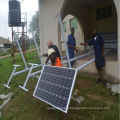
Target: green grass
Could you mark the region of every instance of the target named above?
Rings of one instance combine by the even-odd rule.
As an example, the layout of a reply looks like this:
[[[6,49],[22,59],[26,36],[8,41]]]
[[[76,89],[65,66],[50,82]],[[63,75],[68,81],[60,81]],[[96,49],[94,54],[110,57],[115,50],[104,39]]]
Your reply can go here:
[[[34,78],[29,78],[29,80],[26,87],[29,91],[30,92],[26,92],[18,87],[20,86],[18,85],[23,85],[24,82],[28,73],[28,72],[18,75],[13,77],[10,84],[11,89],[8,89],[3,86],[3,84],[6,84],[14,68],[12,62],[13,58],[9,57],[0,60],[0,94],[8,94],[8,93],[13,91],[14,95],[9,102],[5,105],[3,110],[2,111],[2,116],[0,120],[118,120],[119,112],[119,95],[117,94],[114,96],[112,96],[112,92],[108,89],[102,86],[102,84],[98,84],[98,85],[95,84],[95,80],[93,78],[89,78],[85,79],[82,75],[77,75],[76,82],[74,88],[79,90],[77,97],[80,96],[84,97],[86,99],[80,104],[79,104],[75,101],[71,100],[70,105],[69,107],[74,108],[78,108],[76,109],[69,109],[67,114],[64,113],[58,110],[50,110],[46,109],[51,106],[45,103],[34,97],[33,98],[33,93],[37,83],[38,79]],[[27,63],[36,63],[40,64],[40,62],[39,58],[32,57],[38,54],[36,51],[33,51],[26,54],[26,58],[28,59]],[[15,58],[17,62],[15,64],[21,65],[17,70],[17,71],[22,70],[25,68],[24,64],[22,60],[21,55],[17,55]],[[38,69],[32,71],[40,70],[42,68],[36,68]],[[0,100],[0,105],[2,104],[3,100]],[[103,109],[99,109],[101,108],[105,108]],[[105,109],[106,108],[110,108],[109,109]]]

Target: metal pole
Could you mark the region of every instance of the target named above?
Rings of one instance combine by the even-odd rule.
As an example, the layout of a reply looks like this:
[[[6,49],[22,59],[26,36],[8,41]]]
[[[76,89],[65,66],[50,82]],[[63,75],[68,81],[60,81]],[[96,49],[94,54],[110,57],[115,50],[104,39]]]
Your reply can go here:
[[[91,52],[80,56],[79,56],[72,59],[70,59],[70,62],[74,61],[78,59],[82,58],[94,53],[94,51]],[[66,64],[67,62],[68,61],[64,61],[63,63],[62,61],[62,64]]]
[[[82,58],[94,53],[94,51],[91,52],[80,56],[79,56],[69,60],[71,61],[69,62],[74,61],[78,59]],[[29,75],[31,76],[28,77],[31,77],[37,74],[41,73],[42,70],[35,72]],[[64,64],[65,64],[69,61],[65,61],[63,62],[61,63]],[[62,59],[66,58],[66,56],[65,56],[60,59]],[[47,64],[51,63],[50,60]]]
[[[27,66],[23,53],[19,44],[19,42],[16,34],[14,30],[14,35],[16,39],[18,46],[22,56],[25,66],[26,70],[27,68]]]
[[[36,44],[36,40],[32,29],[31,27],[30,29],[32,33],[32,35],[34,39],[35,45],[37,49],[38,55],[40,53],[38,47],[37,42]],[[40,59],[42,66],[43,69],[43,63],[41,57]]]
[[[29,63],[31,66],[30,70],[24,84],[23,87],[19,85],[19,87],[28,92],[29,91],[25,88],[29,78],[32,71],[34,65],[37,66],[39,64],[35,64]]]
[[[28,71],[31,69],[29,68],[26,69],[15,73],[12,75],[15,76]],[[41,63],[40,65],[36,66],[33,67],[33,69],[43,66],[42,65]]]
[[[31,77],[37,74],[41,73],[42,70],[35,72],[29,75],[31,76],[28,77]]]
[[[16,66],[15,67],[8,81],[7,85],[4,84],[4,86],[10,89],[9,84],[15,71],[18,66],[21,66],[19,65],[14,65],[12,66]]]
[[[30,52],[31,50],[31,38],[30,40]]]
[[[67,46],[65,38],[64,32],[62,24],[61,18],[60,14],[58,14],[59,20],[59,22],[61,29],[62,34],[65,47],[67,56],[69,66],[71,69],[71,65],[68,52]]]
[[[14,47],[13,34],[13,26],[12,29],[12,40],[13,52],[13,64],[15,61],[14,51]]]
[[[82,69],[90,64],[95,61],[95,58],[86,63],[77,68],[77,70],[81,70]],[[113,48],[109,50],[104,53],[104,55],[105,55],[113,50]]]

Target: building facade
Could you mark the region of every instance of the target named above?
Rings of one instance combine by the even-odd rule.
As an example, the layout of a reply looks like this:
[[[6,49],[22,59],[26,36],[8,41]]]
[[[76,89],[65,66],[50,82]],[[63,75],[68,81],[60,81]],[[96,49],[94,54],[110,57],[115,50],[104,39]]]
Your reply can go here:
[[[0,51],[4,51],[12,47],[12,42],[9,41],[2,37],[0,37]]]
[[[93,27],[97,27],[99,33],[100,32],[104,33],[107,32],[112,32],[117,34],[117,48],[118,46],[117,53],[117,59],[114,61],[106,61],[106,70],[107,74],[113,76],[116,80],[120,81],[120,73],[119,75],[120,69],[120,21],[120,1],[118,0],[38,0],[39,2],[39,9],[40,29],[41,43],[40,45],[42,54],[47,52],[46,45],[46,44],[49,39],[53,41],[53,43],[57,45],[62,54],[61,31],[59,24],[59,21],[55,19],[56,16],[59,12],[63,21],[67,15],[73,15],[77,20],[80,26],[83,40],[84,42],[88,42],[86,41],[91,38]],[[82,70],[95,73],[93,72],[97,73],[96,72],[95,64],[93,63]],[[86,63],[87,60],[83,59],[85,60],[81,61],[77,60],[75,63],[74,67],[77,67],[85,63]]]

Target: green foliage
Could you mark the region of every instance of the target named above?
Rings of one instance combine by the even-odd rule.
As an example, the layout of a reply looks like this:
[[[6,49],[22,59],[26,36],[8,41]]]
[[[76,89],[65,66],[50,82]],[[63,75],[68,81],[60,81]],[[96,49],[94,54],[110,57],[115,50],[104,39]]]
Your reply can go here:
[[[32,19],[29,25],[29,27],[32,27],[33,31],[34,31],[36,40],[38,44],[40,44],[40,40],[39,29],[39,11],[36,11],[35,15],[33,15]],[[28,32],[30,33],[32,31],[29,30]]]

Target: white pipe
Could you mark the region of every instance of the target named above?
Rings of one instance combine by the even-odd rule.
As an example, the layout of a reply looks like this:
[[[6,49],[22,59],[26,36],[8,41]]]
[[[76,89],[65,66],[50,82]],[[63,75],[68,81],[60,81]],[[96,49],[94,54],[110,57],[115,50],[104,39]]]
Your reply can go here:
[[[74,61],[78,59],[82,58],[94,53],[94,51],[91,52],[80,56],[79,56],[69,60],[71,61],[69,62]],[[31,77],[37,74],[41,73],[42,70],[35,72],[30,75],[29,77]],[[68,61],[64,61],[64,62],[61,63],[64,64],[68,63]],[[52,62],[48,62],[47,64],[51,63]],[[64,57],[66,57],[65,55]]]
[[[31,69],[29,68],[26,69],[21,71],[19,71],[13,74],[13,76],[15,76],[28,71]],[[36,66],[33,67],[33,69],[43,66],[42,65],[41,63],[40,65]]]
[[[60,25],[63,38],[64,43],[67,56],[68,63],[70,68],[71,68],[71,65],[69,57],[68,50],[65,38],[64,32],[62,24],[61,17],[59,13],[58,15],[59,19],[59,23]]]
[[[94,51],[91,52],[80,56],[79,56],[72,59],[70,59],[70,62],[74,61],[78,59],[82,58],[94,53]],[[62,64],[66,64],[67,62],[68,61],[64,61],[63,63],[62,61]]]
[[[7,85],[4,84],[5,87],[10,88],[9,85],[10,82],[15,71],[18,66],[21,66],[19,65],[14,65],[15,67],[8,81]]]
[[[95,58],[86,63],[77,68],[77,70],[81,70],[82,69],[90,64],[95,61]],[[103,54],[105,55],[113,50],[114,49],[111,49],[107,51]]]
[[[40,53],[38,48],[34,34],[32,28],[30,28],[30,29],[32,33],[32,35],[34,39],[35,45],[37,49],[38,55]],[[43,68],[43,66],[42,57],[41,59],[40,57],[40,60]]]
[[[16,34],[14,30],[14,35],[16,39],[18,46],[22,56],[26,69],[28,68],[24,57],[23,54],[23,53],[19,44],[19,42]]]
[[[31,77],[37,74],[41,73],[42,70],[38,71],[30,74],[29,78],[30,77]]]

